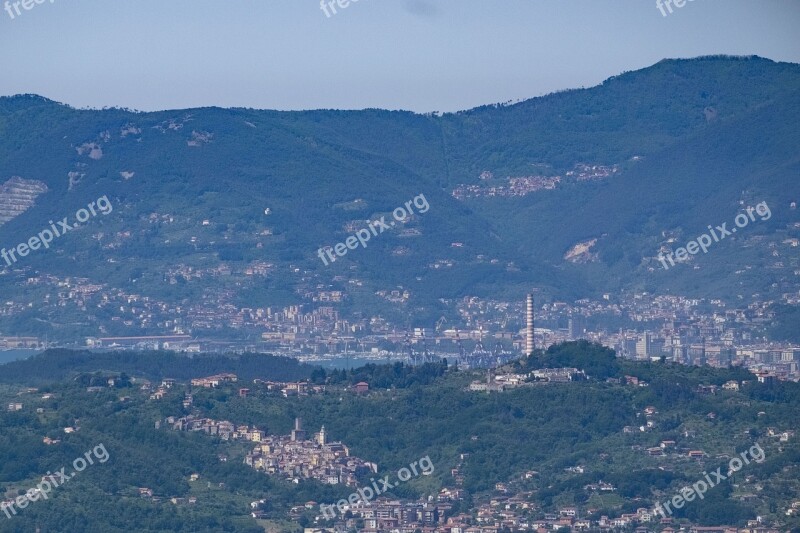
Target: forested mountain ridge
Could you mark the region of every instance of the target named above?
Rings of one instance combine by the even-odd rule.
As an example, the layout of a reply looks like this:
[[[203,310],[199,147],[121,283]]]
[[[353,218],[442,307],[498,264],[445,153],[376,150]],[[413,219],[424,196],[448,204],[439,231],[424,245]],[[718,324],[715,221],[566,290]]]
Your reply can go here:
[[[513,104],[491,105],[457,113],[431,114],[376,110],[288,112],[210,108],[141,113],[120,109],[76,110],[34,95],[0,98],[0,185],[16,176],[47,185],[32,206],[0,227],[0,241],[8,249],[105,194],[115,207],[112,214],[92,218],[80,229],[10,266],[0,280],[2,294],[24,301],[34,297],[21,288],[31,274],[85,277],[109,290],[139,293],[171,303],[199,300],[211,286],[206,279],[175,285],[168,280],[175,268],[243,270],[258,261],[273,265],[267,278],[231,286],[234,304],[247,308],[295,303],[316,286],[352,291],[337,275],[360,280],[365,290],[353,291],[345,303],[351,309],[380,310],[382,303],[374,291],[401,286],[411,291],[407,312],[425,321],[442,316],[439,299],[475,295],[516,295],[533,284],[552,296],[567,299],[620,290],[674,291],[692,295],[730,298],[773,297],[797,289],[796,261],[786,240],[800,236],[796,211],[788,208],[800,195],[797,174],[800,169],[800,66],[753,57],[717,56],[684,60],[665,60],[639,71],[620,74],[595,87],[561,92]],[[768,202],[773,215],[679,268],[663,271],[654,257],[671,236],[678,245],[758,202]],[[317,257],[318,249],[344,240],[365,219],[386,215],[420,193],[425,195],[431,210],[371,240],[368,246],[327,267]],[[38,321],[82,330],[60,310],[37,308],[0,326],[18,330]],[[458,187],[477,187],[477,194],[459,200],[452,195]],[[108,325],[108,316],[88,310],[87,322]],[[434,268],[438,261],[453,265],[446,269]],[[585,252],[573,261],[576,248]],[[549,179],[554,186],[538,188]]]

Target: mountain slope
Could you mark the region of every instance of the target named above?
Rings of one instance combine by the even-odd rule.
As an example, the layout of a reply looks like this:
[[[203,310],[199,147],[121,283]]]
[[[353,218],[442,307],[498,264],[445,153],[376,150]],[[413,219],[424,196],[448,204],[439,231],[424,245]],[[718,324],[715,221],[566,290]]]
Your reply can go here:
[[[0,327],[36,331],[46,322],[66,335],[94,334],[108,317],[96,310],[76,309],[77,317],[41,303],[48,291],[22,289],[33,271],[57,277],[81,276],[104,286],[184,305],[214,296],[233,306],[252,307],[298,303],[317,289],[349,291],[342,308],[428,322],[437,318],[448,308],[440,301],[473,294],[511,297],[534,284],[553,297],[576,298],[604,291],[647,288],[726,297],[756,293],[777,295],[796,286],[797,259],[782,241],[797,236],[797,212],[787,208],[797,197],[800,66],[762,59],[721,57],[663,61],[649,68],[616,76],[596,87],[558,93],[508,106],[494,105],[442,116],[375,110],[285,112],[212,108],[144,113],[121,110],[75,110],[34,95],[0,98],[0,185],[15,176],[44,183],[49,191],[36,197],[34,205],[0,227],[0,243],[8,249],[105,194],[115,209],[58,240],[49,251],[33,253],[0,276],[0,290],[7,298],[40,303],[9,321],[0,317]],[[690,264],[662,272],[653,259],[669,234],[679,246],[714,224],[731,223],[743,201],[748,205],[767,200],[774,214]],[[431,209],[377,237],[330,266],[316,257],[319,247],[336,245],[370,220],[385,215],[422,193]],[[532,176],[554,180],[555,187],[514,196],[479,194],[477,198],[456,199],[455,187],[508,187],[511,178]],[[270,266],[264,278],[220,276],[177,284],[170,282],[176,269],[242,271],[261,261]],[[375,291],[398,289],[411,293],[409,303],[389,309]],[[585,180],[573,176],[578,163],[614,170]],[[587,248],[586,261],[574,263],[564,257],[575,246]],[[766,260],[776,248],[781,258]]]

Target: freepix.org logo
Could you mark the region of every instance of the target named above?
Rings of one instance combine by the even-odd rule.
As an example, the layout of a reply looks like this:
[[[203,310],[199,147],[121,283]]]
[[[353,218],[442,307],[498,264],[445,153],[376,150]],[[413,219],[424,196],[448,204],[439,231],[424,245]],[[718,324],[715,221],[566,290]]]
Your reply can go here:
[[[653,515],[660,514],[662,518],[666,518],[673,513],[672,506],[678,509],[682,508],[686,502],[691,502],[697,497],[702,500],[706,492],[710,489],[720,484],[733,474],[738,471],[745,465],[750,464],[751,460],[757,463],[762,463],[765,459],[765,452],[757,442],[754,446],[740,454],[741,458],[737,457],[733,457],[730,461],[728,467],[727,476],[721,472],[723,467],[720,467],[710,473],[703,471],[704,479],[699,480],[690,487],[687,486],[678,491],[681,492],[665,502],[658,503],[654,508]],[[751,458],[747,459],[748,451]]]
[[[78,222],[73,224],[69,224],[69,218],[65,217],[56,224],[51,220],[49,221],[50,227],[44,229],[37,235],[30,238],[27,242],[23,242],[7,250],[3,246],[0,250],[0,255],[6,266],[13,266],[20,258],[25,257],[32,251],[36,251],[43,247],[48,250],[53,240],[79,227],[81,223],[85,223],[92,217],[97,216],[98,212],[106,216],[113,211],[113,206],[107,196],[104,196],[92,202],[85,208],[81,208],[74,214]],[[4,265],[0,263],[0,269]]]
[[[769,207],[766,202],[761,202],[754,207],[750,206],[745,209],[746,213],[739,213],[735,218],[734,222],[736,227],[727,228],[727,222],[715,227],[717,231],[708,224],[708,228],[710,235],[705,233],[688,242],[686,246],[677,248],[674,253],[670,251],[665,256],[662,250],[657,257],[666,271],[670,268],[667,263],[668,260],[670,265],[675,267],[676,262],[682,262],[688,260],[691,255],[695,255],[701,250],[705,254],[713,243],[716,243],[737,232],[737,228],[744,228],[751,222],[756,221],[755,213],[759,216],[761,221],[766,221],[770,219],[772,215]]]
[[[673,14],[673,3],[676,8],[682,8],[687,2],[691,2],[695,0],[656,0],[656,5],[657,9],[661,12],[663,17],[667,17],[667,10],[669,14]]]
[[[29,11],[36,5],[43,4],[48,0],[17,0],[13,1],[5,0],[4,9],[12,20],[18,16],[22,15],[22,10]],[[55,0],[49,0],[49,4],[53,4]]]
[[[109,460],[110,456],[103,442],[73,461],[73,467],[74,471],[68,474],[66,471],[67,467],[63,467],[54,473],[48,472],[37,486],[28,490],[14,499],[9,501],[0,502],[0,510],[10,519],[18,513],[17,507],[21,510],[40,499],[47,500],[53,489],[62,486],[88,467],[95,464],[94,458],[102,465]]]
[[[425,457],[417,461],[412,462],[408,467],[401,468],[397,473],[398,482],[391,483],[389,474],[378,480],[382,486],[380,488],[374,478],[370,478],[371,486],[364,486],[353,493],[346,499],[342,499],[335,505],[330,505],[320,504],[320,508],[323,518],[328,520],[336,518],[336,510],[339,511],[340,516],[344,515],[351,507],[358,505],[371,505],[371,501],[374,498],[399,486],[401,482],[406,482],[412,478],[419,475],[428,476],[434,472],[435,468],[429,456]],[[418,465],[420,470],[416,469]]]
[[[345,9],[352,3],[358,2],[358,0],[320,0],[320,8],[325,14],[327,18],[331,18],[332,14],[335,15],[337,14],[336,5],[341,9]]]
[[[326,257],[333,263],[338,257],[342,257],[347,254],[349,250],[354,250],[359,246],[366,248],[368,242],[372,237],[376,237],[380,234],[395,227],[397,222],[403,223],[409,217],[415,214],[413,207],[417,208],[418,213],[423,214],[429,210],[430,206],[423,193],[404,203],[406,207],[401,206],[394,209],[392,214],[394,221],[386,223],[386,216],[368,223],[366,228],[360,229],[350,236],[346,240],[335,245],[318,248],[317,255],[326,267],[329,263]]]

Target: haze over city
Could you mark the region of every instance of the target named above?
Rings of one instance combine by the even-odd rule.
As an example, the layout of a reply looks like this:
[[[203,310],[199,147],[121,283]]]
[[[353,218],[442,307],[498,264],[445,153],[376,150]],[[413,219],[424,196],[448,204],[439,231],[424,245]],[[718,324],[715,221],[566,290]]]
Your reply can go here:
[[[0,316],[0,532],[478,533],[800,533],[800,210],[800,1],[732,0],[279,0],[191,1],[0,0]]]

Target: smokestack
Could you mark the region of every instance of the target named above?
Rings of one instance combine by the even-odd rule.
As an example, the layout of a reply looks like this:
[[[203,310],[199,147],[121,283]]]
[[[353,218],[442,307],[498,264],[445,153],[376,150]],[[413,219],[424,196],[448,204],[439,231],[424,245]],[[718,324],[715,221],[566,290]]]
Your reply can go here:
[[[526,355],[530,357],[534,351],[534,302],[532,293],[527,295],[526,324]]]
[[[295,425],[294,429],[297,431],[301,431],[302,429],[302,423],[300,418],[298,417],[296,417],[295,421]]]

